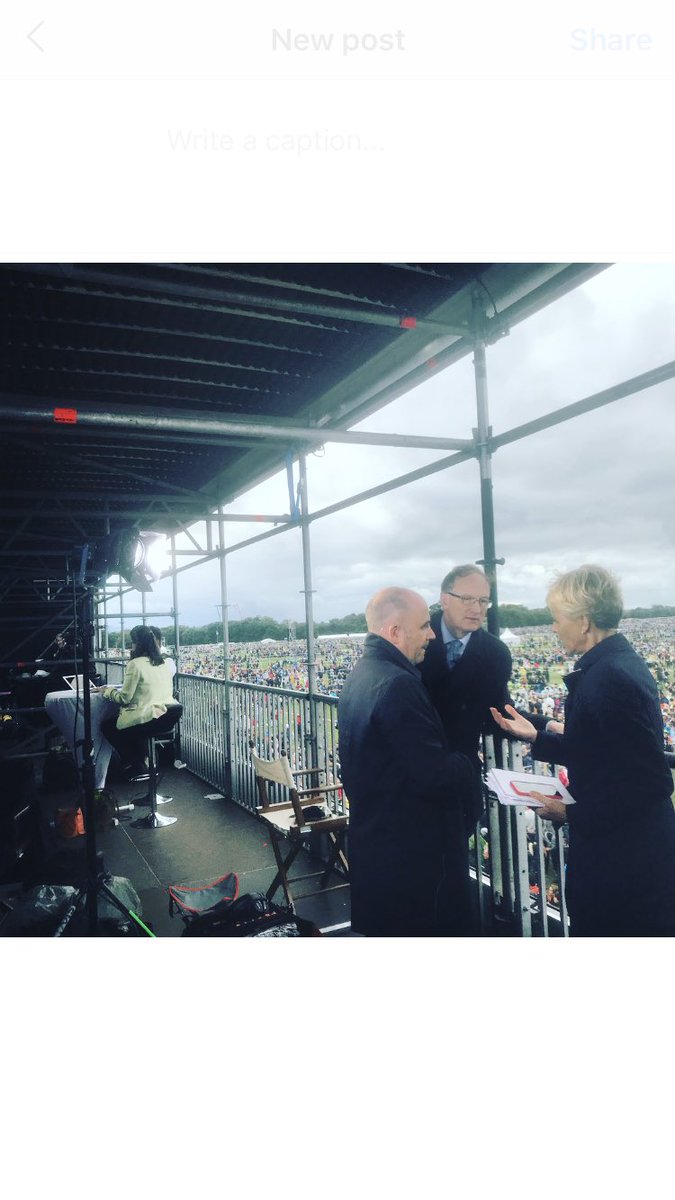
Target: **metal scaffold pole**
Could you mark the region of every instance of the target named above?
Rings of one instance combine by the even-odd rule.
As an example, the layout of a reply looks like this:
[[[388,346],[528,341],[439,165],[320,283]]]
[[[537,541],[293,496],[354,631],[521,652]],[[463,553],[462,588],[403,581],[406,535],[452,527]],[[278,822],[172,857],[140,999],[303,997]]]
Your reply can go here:
[[[480,473],[482,532],[483,536],[483,558],[482,563],[490,583],[492,607],[488,612],[488,629],[492,633],[499,636],[498,593],[496,571],[497,565],[503,565],[504,560],[496,557],[492,478],[492,457],[489,445],[491,430],[489,423],[486,356],[484,335],[484,314],[481,297],[477,294],[474,298],[474,325],[475,337],[473,358],[476,393],[477,425],[474,436]]]
[[[306,459],[302,454],[299,459],[302,545],[307,649],[310,727],[305,733],[306,759],[305,767],[318,766],[317,727],[317,713],[316,696],[317,690],[313,609],[313,598],[307,486]]]
[[[485,318],[482,295],[477,291],[473,298],[474,344],[474,368],[476,395],[477,427],[473,430],[480,475],[482,534],[483,538],[483,557],[480,561],[489,580],[492,606],[488,611],[488,631],[499,637],[498,593],[496,573],[497,565],[503,565],[504,560],[496,557],[493,499],[491,454],[489,443],[491,432],[489,421],[486,354],[484,332]],[[508,882],[512,877],[511,834],[507,811],[499,804],[497,815],[499,826],[499,853],[501,860],[498,874],[504,882],[501,897],[501,914],[508,919],[514,919],[514,898]],[[495,740],[496,767],[504,766],[502,739]],[[496,874],[493,867],[493,900]]]
[[[119,580],[118,591],[120,623],[120,648],[122,652],[122,660],[124,659],[125,639],[124,608],[124,596],[122,580],[120,576]]]
[[[227,570],[225,544],[225,523],[222,505],[218,507],[219,552],[219,563],[222,624],[223,664],[223,735],[224,767],[223,794],[229,799],[232,795],[231,723],[230,670],[229,641],[229,614],[227,596]]]
[[[176,551],[175,536],[171,536],[170,542],[172,581],[172,614],[174,626],[174,631],[176,674],[174,678],[174,692],[176,699],[180,699],[179,693],[180,683],[180,642],[179,619],[178,580],[176,569]],[[175,733],[175,740],[179,755],[182,756],[180,725],[177,725]]]
[[[176,566],[176,556],[175,537],[171,536],[171,542],[172,598],[172,614],[174,626],[174,640],[175,658],[177,671],[180,671],[180,640],[179,619],[178,596],[178,588]]]

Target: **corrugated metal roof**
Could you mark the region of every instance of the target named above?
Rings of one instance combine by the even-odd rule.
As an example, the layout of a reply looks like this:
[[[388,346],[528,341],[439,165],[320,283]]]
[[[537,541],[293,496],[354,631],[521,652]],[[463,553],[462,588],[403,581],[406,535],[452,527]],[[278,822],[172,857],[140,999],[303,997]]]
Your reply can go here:
[[[471,349],[472,304],[475,291],[485,298],[485,334],[488,341],[600,268],[583,264],[440,264],[41,264],[0,266],[2,466],[0,482],[0,579],[5,625],[44,595],[44,579],[52,590],[68,576],[66,561],[74,546],[97,543],[108,533],[132,527],[172,531],[238,495],[282,465],[289,449],[296,453],[303,437],[292,437],[293,428],[344,429]],[[292,427],[284,441],[269,435],[269,425],[282,422]]]

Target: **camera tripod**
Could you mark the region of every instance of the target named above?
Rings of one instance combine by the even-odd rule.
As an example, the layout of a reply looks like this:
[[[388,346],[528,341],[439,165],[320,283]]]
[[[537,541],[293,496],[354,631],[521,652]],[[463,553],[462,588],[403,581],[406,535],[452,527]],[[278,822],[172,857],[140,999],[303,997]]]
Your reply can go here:
[[[82,601],[82,624],[83,732],[81,773],[86,843],[86,855],[87,875],[86,886],[78,891],[55,932],[54,937],[61,936],[85,903],[87,918],[87,927],[89,936],[96,936],[98,929],[98,896],[103,897],[128,918],[135,932],[152,937],[156,936],[131,909],[127,908],[108,886],[109,876],[105,869],[102,852],[97,852],[95,824],[95,773],[93,757],[90,681],[91,661],[90,645],[93,638],[93,599],[91,589],[86,587]]]
[[[157,937],[133,910],[129,908],[119,899],[108,885],[109,876],[105,868],[102,852],[96,852],[96,877],[93,883],[89,872],[86,887],[78,890],[60,922],[53,936],[58,937],[62,936],[86,901],[89,929],[89,934],[96,934],[98,927],[98,899],[103,898],[116,908],[121,914],[129,919],[130,928],[140,936]],[[90,903],[93,894],[95,921],[93,930]]]

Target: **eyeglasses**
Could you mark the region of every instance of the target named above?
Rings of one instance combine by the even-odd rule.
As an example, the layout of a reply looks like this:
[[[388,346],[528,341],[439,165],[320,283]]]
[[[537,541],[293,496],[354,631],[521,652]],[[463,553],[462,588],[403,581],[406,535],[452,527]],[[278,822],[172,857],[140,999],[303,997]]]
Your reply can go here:
[[[487,598],[481,598],[464,595],[460,595],[451,591],[444,593],[450,595],[462,602],[463,605],[468,608],[474,605],[479,605],[484,611],[490,609],[492,606],[492,602]]]

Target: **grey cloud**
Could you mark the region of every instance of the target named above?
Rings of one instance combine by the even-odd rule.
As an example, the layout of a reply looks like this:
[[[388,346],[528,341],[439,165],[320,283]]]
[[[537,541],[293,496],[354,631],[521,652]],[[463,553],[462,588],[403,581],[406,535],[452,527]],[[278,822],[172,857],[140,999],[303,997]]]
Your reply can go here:
[[[627,605],[675,602],[673,472],[675,381],[628,398],[500,450],[492,459],[497,553],[508,560],[499,573],[499,598],[541,607],[552,573],[593,557],[615,570],[622,579]],[[491,423],[495,434],[673,359],[675,319],[675,265],[616,266],[512,331],[511,336],[488,349],[488,380]],[[312,524],[314,608],[317,620],[361,610],[372,591],[386,582],[406,583],[434,600],[443,574],[454,561],[473,561],[482,556],[479,472],[473,461]],[[296,533],[275,538],[227,558],[232,616],[257,614],[303,619],[301,540]],[[368,419],[364,429],[469,437],[476,422],[472,365],[467,359]],[[310,508],[315,510],[434,460],[435,453],[328,446],[323,459],[311,455],[308,461]],[[182,620],[214,620],[219,594],[215,568],[207,586],[180,575]],[[289,499],[283,475],[238,502],[239,511],[286,511]],[[231,530],[230,541],[250,535],[250,526]]]

